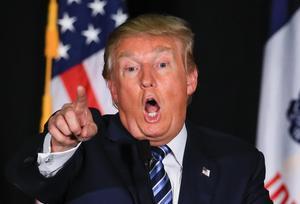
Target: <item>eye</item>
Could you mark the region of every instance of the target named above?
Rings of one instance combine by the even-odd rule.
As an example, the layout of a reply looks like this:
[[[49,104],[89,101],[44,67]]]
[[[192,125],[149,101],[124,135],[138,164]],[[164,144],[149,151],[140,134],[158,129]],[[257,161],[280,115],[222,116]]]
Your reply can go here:
[[[129,66],[125,68],[125,71],[128,72],[133,72],[137,71],[138,68],[134,66]]]
[[[137,75],[139,73],[139,69],[140,69],[138,65],[127,65],[126,67],[125,65],[122,72],[124,76],[128,76],[132,77]]]
[[[127,67],[126,70],[130,72],[132,72],[136,70],[135,67]]]
[[[169,64],[165,62],[161,62],[160,64],[159,62],[159,68],[166,68],[168,65]]]

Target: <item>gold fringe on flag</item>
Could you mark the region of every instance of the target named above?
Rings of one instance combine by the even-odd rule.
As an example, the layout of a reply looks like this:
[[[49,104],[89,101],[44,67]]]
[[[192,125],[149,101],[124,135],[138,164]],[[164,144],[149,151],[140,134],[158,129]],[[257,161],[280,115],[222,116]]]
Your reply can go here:
[[[42,114],[40,124],[40,130],[42,130],[45,123],[48,119],[52,112],[52,107],[51,88],[51,84],[52,64],[52,60],[57,56],[57,52],[59,40],[58,32],[57,23],[58,8],[56,0],[51,0],[49,1],[48,12],[48,20],[46,29],[45,44],[46,67],[45,76],[44,94],[42,100]]]

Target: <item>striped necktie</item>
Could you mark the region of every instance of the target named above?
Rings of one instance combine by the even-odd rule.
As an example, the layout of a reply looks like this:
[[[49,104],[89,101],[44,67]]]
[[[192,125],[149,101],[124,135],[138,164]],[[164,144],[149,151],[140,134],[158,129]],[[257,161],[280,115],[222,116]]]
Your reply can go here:
[[[171,184],[168,176],[166,172],[165,171],[162,161],[167,154],[171,152],[171,149],[166,145],[158,147],[151,147],[152,161],[150,165],[150,173],[149,171],[151,181],[154,198],[156,204],[172,204],[172,193]]]

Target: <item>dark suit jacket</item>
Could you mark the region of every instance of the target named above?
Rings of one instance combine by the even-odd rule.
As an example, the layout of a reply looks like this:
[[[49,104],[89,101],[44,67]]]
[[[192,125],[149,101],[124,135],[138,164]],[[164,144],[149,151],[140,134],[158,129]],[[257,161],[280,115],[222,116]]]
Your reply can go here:
[[[39,173],[36,161],[37,154],[43,142],[43,137],[39,137],[35,143],[31,142],[31,147],[27,147],[17,155],[7,168],[7,174],[10,181],[23,191],[45,203],[100,204],[131,204],[135,203],[148,204],[153,203],[152,194],[148,176],[149,147],[147,142],[133,139],[121,123],[118,115],[100,117],[99,113],[93,110],[93,116],[99,127],[100,133],[90,140],[83,143],[75,154],[55,176],[50,178],[45,178]],[[197,127],[188,122],[186,123],[188,135],[186,147],[184,155],[182,181],[179,199],[179,204],[226,204],[252,203],[261,204],[271,203],[268,192],[264,187],[265,168],[263,155],[259,151],[235,138],[210,130]]]

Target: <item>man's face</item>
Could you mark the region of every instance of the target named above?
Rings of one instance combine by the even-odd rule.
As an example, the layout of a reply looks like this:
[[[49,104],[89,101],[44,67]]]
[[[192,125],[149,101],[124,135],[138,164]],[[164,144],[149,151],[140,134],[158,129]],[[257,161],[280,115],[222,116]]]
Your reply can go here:
[[[177,135],[183,126],[185,120],[188,96],[192,94],[195,90],[197,85],[197,68],[187,74],[182,56],[183,56],[181,43],[175,38],[166,36],[162,36],[138,35],[139,36],[127,37],[121,40],[115,50],[114,57],[112,79],[108,82],[113,99],[117,105],[122,123],[132,136],[138,139],[148,139],[152,145],[156,146],[168,143]]]

